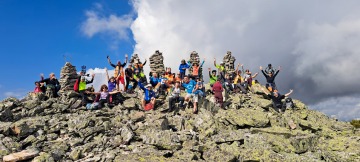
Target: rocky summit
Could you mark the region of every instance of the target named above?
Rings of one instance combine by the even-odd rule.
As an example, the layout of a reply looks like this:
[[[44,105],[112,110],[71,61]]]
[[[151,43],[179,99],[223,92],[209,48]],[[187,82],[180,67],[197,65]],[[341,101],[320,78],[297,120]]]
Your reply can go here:
[[[45,101],[35,97],[30,97],[20,100],[13,98],[7,98],[0,103],[0,158],[4,161],[14,161],[25,160],[37,162],[68,161],[174,161],[304,161],[360,161],[360,130],[345,122],[338,121],[314,110],[309,110],[306,105],[295,99],[295,108],[279,113],[272,109],[271,101],[262,92],[262,86],[258,84],[252,87],[251,97],[240,94],[231,95],[226,97],[225,110],[214,104],[212,96],[209,95],[199,101],[199,113],[194,115],[191,108],[175,108],[172,112],[167,111],[167,99],[161,100],[154,110],[144,112],[140,106],[140,96],[131,96],[123,93],[125,100],[123,104],[110,108],[106,107],[98,110],[87,110],[81,106],[80,96],[76,92],[70,91],[64,93],[58,98],[51,98]]]

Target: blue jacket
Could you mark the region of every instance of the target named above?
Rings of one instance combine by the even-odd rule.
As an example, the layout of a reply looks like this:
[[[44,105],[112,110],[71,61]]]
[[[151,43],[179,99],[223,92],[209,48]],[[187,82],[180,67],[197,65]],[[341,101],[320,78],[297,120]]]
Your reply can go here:
[[[151,77],[150,78],[150,83],[154,88],[160,81],[160,79],[159,78]]]
[[[143,90],[144,90],[145,94],[144,97],[145,101],[150,101],[153,96],[155,99],[156,96],[154,91],[146,89],[141,82],[138,82],[139,87]]]
[[[186,63],[184,64],[180,64],[179,69],[180,73],[184,73],[188,67],[189,69],[190,66]],[[185,70],[182,68],[186,68]]]

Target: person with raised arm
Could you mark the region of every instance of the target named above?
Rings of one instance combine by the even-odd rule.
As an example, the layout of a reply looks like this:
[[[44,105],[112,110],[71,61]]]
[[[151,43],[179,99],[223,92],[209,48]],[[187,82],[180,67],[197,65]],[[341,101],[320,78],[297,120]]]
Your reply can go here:
[[[267,74],[264,72],[262,66],[260,66],[260,69],[263,74],[265,77],[267,82],[266,87],[266,88],[270,89],[270,91],[278,90],[277,89],[277,87],[275,83],[275,78],[278,74],[281,69],[280,65],[279,67],[279,70],[276,71],[274,75],[272,72],[270,72]]]
[[[117,88],[119,91],[119,86],[120,82],[124,87],[125,92],[126,91],[125,80],[125,75],[124,68],[126,65],[128,60],[128,56],[126,53],[125,57],[125,61],[122,65],[121,61],[118,61],[116,65],[111,63],[110,57],[108,55],[107,58],[108,62],[114,69],[114,77],[116,80],[117,84]]]
[[[44,79],[44,75],[42,73],[41,75],[41,79],[40,83],[45,83],[46,87],[46,91],[51,91],[53,97],[58,97],[58,92],[60,89],[61,88],[59,82],[55,76],[55,74],[54,73],[50,73],[49,78]]]

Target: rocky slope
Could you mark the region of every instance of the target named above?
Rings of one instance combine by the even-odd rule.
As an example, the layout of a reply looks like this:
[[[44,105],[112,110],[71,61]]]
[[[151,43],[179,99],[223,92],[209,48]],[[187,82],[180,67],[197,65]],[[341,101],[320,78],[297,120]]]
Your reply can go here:
[[[252,98],[247,98],[241,94],[228,96],[226,111],[213,104],[211,96],[201,100],[199,114],[193,114],[191,108],[180,109],[170,112],[166,112],[167,103],[161,104],[154,110],[146,112],[141,110],[138,98],[124,94],[127,98],[123,104],[116,107],[90,111],[80,106],[79,95],[72,91],[65,93],[59,98],[42,101],[29,97],[20,101],[14,98],[5,99],[0,104],[0,158],[16,152],[33,150],[32,161],[40,162],[53,161],[190,161],[329,161],[360,161],[360,131],[349,124],[332,119],[317,111],[310,110],[300,101],[295,100],[296,108],[282,113],[275,112],[271,107],[271,101],[262,94],[261,85],[255,85],[252,89]]]

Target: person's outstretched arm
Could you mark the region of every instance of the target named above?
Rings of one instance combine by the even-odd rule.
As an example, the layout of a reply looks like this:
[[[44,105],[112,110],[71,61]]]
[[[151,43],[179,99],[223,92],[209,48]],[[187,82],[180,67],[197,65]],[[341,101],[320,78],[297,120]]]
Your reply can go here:
[[[206,58],[205,57],[200,66],[201,67],[202,67],[204,63]]]
[[[108,55],[107,60],[108,58],[108,63],[114,68],[116,68],[116,65],[112,64],[110,60],[110,57]]]
[[[136,78],[136,82],[137,81],[140,88],[145,91],[146,89],[142,83],[141,83],[139,78]]]
[[[87,84],[93,83],[93,82],[95,75],[96,74],[92,74],[92,79],[90,81],[86,81],[86,85]]]
[[[265,72],[263,70],[262,66],[260,66],[260,69],[264,76],[267,77],[267,73],[266,75]]]
[[[146,58],[144,62],[143,65],[143,66],[146,65],[147,61],[147,59]]]
[[[285,97],[287,97],[292,94],[293,90],[291,88],[290,90],[286,95],[285,93]]]
[[[281,69],[280,65],[279,68],[276,72],[275,71],[274,78],[275,78]]]
[[[125,58],[125,62],[122,64],[120,65],[123,67],[125,67],[128,61],[128,55],[126,53]]]
[[[256,73],[251,77],[253,78],[257,77],[258,73]]]
[[[216,59],[214,57],[214,65],[216,68]]]
[[[209,72],[209,78],[212,78],[211,72],[211,68],[208,68]]]
[[[108,74],[108,70],[109,69],[105,68],[107,78],[108,82],[110,79]]]

